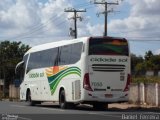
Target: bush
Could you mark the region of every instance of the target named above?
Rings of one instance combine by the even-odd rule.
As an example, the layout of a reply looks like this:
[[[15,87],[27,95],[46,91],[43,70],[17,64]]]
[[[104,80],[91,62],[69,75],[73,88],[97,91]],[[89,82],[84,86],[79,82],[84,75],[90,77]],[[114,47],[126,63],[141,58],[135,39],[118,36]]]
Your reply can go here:
[[[132,82],[135,83],[160,83],[160,77],[148,77],[142,76],[144,77],[132,77]]]

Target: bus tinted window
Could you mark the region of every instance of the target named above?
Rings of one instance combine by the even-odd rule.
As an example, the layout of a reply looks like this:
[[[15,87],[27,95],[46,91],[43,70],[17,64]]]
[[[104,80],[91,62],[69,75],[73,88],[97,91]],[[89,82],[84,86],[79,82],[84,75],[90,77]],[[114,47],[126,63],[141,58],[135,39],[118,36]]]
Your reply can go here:
[[[74,64],[80,60],[81,56],[82,47],[83,43],[74,43],[76,44],[66,45],[61,47],[60,53],[60,57],[58,65],[61,65]]]
[[[37,52],[31,53],[30,56],[28,64],[27,71],[28,72],[33,69],[49,67],[56,66],[72,64],[74,64],[80,60],[81,56],[82,47],[83,43],[74,43],[76,44],[67,45],[55,48],[50,49]]]
[[[55,63],[57,56],[58,52],[58,48],[52,48],[54,49],[50,49],[46,50],[33,53],[30,54],[30,57],[27,70],[28,71],[32,69],[47,67],[53,66]]]
[[[71,48],[71,45],[64,45],[66,46],[62,46],[60,51],[59,64],[59,65],[63,65],[70,64]]]
[[[129,53],[128,48],[128,44],[126,40],[118,39],[113,39],[109,38],[111,39],[105,38],[92,38],[94,39],[90,39],[89,44],[89,55],[121,55],[128,56]]]
[[[80,60],[81,56],[83,43],[82,42],[80,43],[76,43],[71,45],[71,56],[70,63],[73,64]]]

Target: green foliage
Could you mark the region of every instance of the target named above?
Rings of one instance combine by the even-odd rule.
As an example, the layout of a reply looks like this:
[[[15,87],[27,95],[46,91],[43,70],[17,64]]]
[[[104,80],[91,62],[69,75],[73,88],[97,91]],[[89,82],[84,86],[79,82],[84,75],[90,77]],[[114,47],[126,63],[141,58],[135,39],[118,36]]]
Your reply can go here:
[[[141,74],[146,71],[146,67],[145,62],[141,62],[143,63],[137,63],[135,67],[135,72],[137,75]]]
[[[5,86],[8,87],[10,82],[11,83],[14,79],[14,75],[15,77],[14,72],[15,74],[14,70],[16,66],[16,64],[22,60],[24,54],[30,47],[27,45],[23,44],[20,42],[13,42],[7,41],[3,41],[1,42],[0,43],[0,78],[4,78],[5,80]]]
[[[131,66],[132,74],[138,74],[144,67],[143,68],[141,67],[145,65],[142,65],[144,61],[143,57],[141,56],[137,56],[139,57],[135,56],[137,55],[131,54]],[[142,68],[142,69],[141,70],[141,68]]]
[[[153,54],[151,50],[150,50],[144,54],[146,55],[144,56],[146,61],[151,59],[153,56]]]
[[[160,55],[153,55],[152,51],[149,50],[148,53],[147,51],[144,57],[146,59],[142,59],[144,58],[140,56],[138,58],[136,55],[132,54],[131,57],[131,70],[133,75],[139,75],[143,74],[147,71],[150,70],[155,71],[159,71],[160,69]]]
[[[160,70],[160,55],[155,55],[151,57],[150,61],[153,65],[153,70]]]

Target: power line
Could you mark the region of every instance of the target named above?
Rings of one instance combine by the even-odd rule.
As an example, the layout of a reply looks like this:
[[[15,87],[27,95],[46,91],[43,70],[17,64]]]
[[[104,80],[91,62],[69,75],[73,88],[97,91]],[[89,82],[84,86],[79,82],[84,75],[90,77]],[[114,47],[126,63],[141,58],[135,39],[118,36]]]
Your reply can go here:
[[[21,39],[30,38],[34,38],[34,37],[30,35],[33,35],[36,31],[28,35],[16,38],[16,40]],[[63,20],[63,21],[55,25],[56,26],[62,26],[65,22],[65,20]],[[48,29],[45,29],[45,31],[42,32],[44,33],[46,32],[49,31],[49,27]]]
[[[151,42],[156,41],[160,42],[160,38],[159,40],[157,39],[158,40],[151,39],[153,40],[142,39],[138,39],[127,37],[125,38],[127,38],[131,41],[136,41],[147,42],[145,41]]]
[[[129,38],[128,37],[129,41],[140,42],[160,42],[160,38],[159,40],[152,40],[140,39]]]
[[[16,37],[15,37],[11,39],[16,39],[19,38],[17,39],[24,38],[25,36],[32,35],[38,32],[42,29],[46,27],[50,22],[50,21],[48,21],[52,19],[48,19],[44,24],[39,24],[39,26],[37,27],[34,28],[36,29],[31,29],[27,31],[29,32],[26,32]],[[54,21],[54,22],[58,20],[64,13],[62,14],[58,17],[56,16],[50,18],[55,18],[51,21]]]

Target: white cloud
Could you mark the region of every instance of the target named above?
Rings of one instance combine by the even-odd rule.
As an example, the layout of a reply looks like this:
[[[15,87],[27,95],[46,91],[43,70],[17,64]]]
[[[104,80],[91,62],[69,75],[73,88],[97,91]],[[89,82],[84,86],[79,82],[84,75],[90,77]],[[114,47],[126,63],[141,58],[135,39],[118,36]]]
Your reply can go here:
[[[78,21],[78,35],[79,37],[86,36],[94,36],[92,35],[97,36],[98,36],[102,35],[103,31],[104,25],[100,24],[96,24],[92,25],[90,22],[91,18],[89,17],[82,17],[83,19],[83,21]]]
[[[49,0],[45,2],[39,2],[43,0],[3,0],[3,2],[0,2],[0,38],[25,41],[28,44],[38,44],[46,42],[50,42],[54,39],[62,39],[69,38],[68,34],[70,26],[74,27],[73,26],[73,20],[68,20],[68,18],[73,16],[73,13],[68,13],[64,12],[64,8],[72,7],[71,0]],[[126,7],[122,4],[126,3],[130,5],[131,9],[128,17],[121,19],[117,19],[111,20],[108,24],[108,33],[114,33],[118,36],[122,36],[144,38],[150,37],[154,39],[160,38],[159,30],[160,26],[159,22],[160,20],[160,13],[159,15],[160,7],[160,0],[125,0],[120,4],[120,8]],[[84,12],[85,16],[82,22],[77,21],[78,23],[78,36],[83,36],[94,35],[98,36],[103,34],[104,30],[104,25],[96,22],[95,17],[87,16]],[[92,14],[96,14],[97,9],[95,6],[95,12],[93,8]],[[94,24],[90,24],[94,20]],[[103,7],[99,8],[102,10]]]
[[[3,3],[2,0],[0,2],[0,11],[3,11],[1,10],[5,11],[9,9],[11,5],[12,6],[13,5],[15,1],[13,0],[3,0]]]
[[[158,15],[160,10],[160,6],[159,8],[160,4],[160,1],[158,0],[133,0],[135,1],[131,0],[130,1],[129,0],[130,4],[134,6],[132,9],[131,14],[133,16],[147,16],[152,15],[150,16],[157,15]]]
[[[0,30],[1,36],[0,34],[0,39],[4,37],[5,39],[14,40],[20,40],[28,44],[33,45],[49,42],[53,41],[53,39],[56,40],[62,39],[69,38],[69,28],[72,26],[73,29],[73,20],[69,20],[67,19],[73,17],[73,13],[70,13],[64,12],[64,9],[68,7],[72,7],[72,5],[69,0],[49,0],[45,2],[44,2],[37,0],[3,0],[3,2],[0,2],[0,26],[1,26]],[[103,32],[102,27],[103,29],[103,25],[100,24],[92,25],[90,23],[91,18],[85,16],[82,22],[77,21],[78,23],[78,35],[79,37],[83,36],[94,35],[101,35]],[[78,15],[83,16],[83,13],[78,13]]]
[[[3,2],[0,2],[0,30],[1,36],[0,34],[0,39],[4,37],[6,39],[20,40],[25,41],[29,40],[29,38],[33,40],[34,38],[34,42],[32,42],[32,44],[47,42],[52,41],[50,40],[46,41],[47,38],[52,39],[55,35],[58,39],[61,35],[63,39],[64,37],[62,36],[67,36],[68,34],[67,32],[69,27],[67,18],[68,14],[69,13],[64,13],[64,8],[65,8],[72,5],[66,2],[66,0],[49,0],[48,2],[44,3],[39,3],[38,0],[13,0],[10,2],[11,0],[3,0]],[[41,40],[40,42],[40,38],[44,38]],[[26,43],[30,44],[30,41]],[[38,37],[37,41],[36,37]]]
[[[128,37],[140,37],[143,39],[147,39],[150,37],[152,37],[152,39],[156,39],[160,38],[159,30],[160,28],[160,23],[159,25],[160,17],[160,13],[159,15],[160,7],[160,0],[128,0],[127,2],[131,5],[131,9],[129,17],[122,19],[112,20],[109,24],[109,28],[110,32],[115,32],[119,35],[125,36]]]
[[[17,0],[11,4],[7,2],[5,2],[9,4],[5,4],[4,7],[6,6],[10,6],[5,11],[3,10],[0,11],[0,25],[3,26],[0,30],[1,30],[1,33],[5,34],[3,35],[8,35],[20,33],[29,27],[36,23],[39,17],[38,12],[39,9],[38,6],[34,0],[33,0],[30,2],[29,2],[26,0]],[[9,0],[4,0],[4,2],[7,1]],[[7,32],[10,31],[10,33]]]

